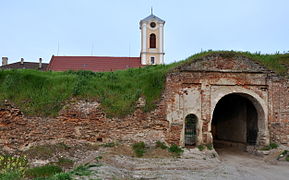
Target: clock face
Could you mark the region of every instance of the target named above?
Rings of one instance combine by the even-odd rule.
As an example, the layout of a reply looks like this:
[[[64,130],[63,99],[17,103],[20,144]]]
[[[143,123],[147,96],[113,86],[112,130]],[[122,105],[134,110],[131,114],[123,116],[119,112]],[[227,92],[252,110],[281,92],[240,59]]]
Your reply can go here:
[[[151,22],[150,25],[151,28],[155,28],[156,27],[156,23],[155,22]]]

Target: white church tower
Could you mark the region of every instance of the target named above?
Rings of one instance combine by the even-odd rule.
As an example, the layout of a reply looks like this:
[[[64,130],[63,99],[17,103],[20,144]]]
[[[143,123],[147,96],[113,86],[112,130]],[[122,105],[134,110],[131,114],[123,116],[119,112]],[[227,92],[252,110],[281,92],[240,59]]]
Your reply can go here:
[[[143,65],[151,65],[164,64],[164,27],[165,21],[161,19],[156,16],[151,11],[151,15],[140,21],[141,39],[141,54],[140,52],[142,66]]]

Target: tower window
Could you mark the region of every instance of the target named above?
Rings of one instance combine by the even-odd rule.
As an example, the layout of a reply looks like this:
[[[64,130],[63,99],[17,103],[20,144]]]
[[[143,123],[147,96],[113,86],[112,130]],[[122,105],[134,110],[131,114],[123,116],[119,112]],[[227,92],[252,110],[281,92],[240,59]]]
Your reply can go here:
[[[151,34],[150,37],[150,48],[156,48],[156,35],[155,34]]]
[[[155,57],[151,57],[151,64],[155,64]]]
[[[156,23],[155,22],[151,22],[150,24],[151,28],[155,28],[156,27]]]

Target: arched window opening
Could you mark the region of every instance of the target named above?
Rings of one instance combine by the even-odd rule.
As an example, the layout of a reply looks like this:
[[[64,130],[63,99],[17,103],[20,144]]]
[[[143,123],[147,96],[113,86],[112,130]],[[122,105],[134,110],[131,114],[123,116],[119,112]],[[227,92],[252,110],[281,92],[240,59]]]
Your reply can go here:
[[[156,48],[156,35],[155,34],[151,34],[150,37],[150,48]]]
[[[196,132],[197,122],[197,116],[193,114],[190,114],[186,116],[185,121],[185,146],[192,146],[196,145],[196,140],[197,136]]]

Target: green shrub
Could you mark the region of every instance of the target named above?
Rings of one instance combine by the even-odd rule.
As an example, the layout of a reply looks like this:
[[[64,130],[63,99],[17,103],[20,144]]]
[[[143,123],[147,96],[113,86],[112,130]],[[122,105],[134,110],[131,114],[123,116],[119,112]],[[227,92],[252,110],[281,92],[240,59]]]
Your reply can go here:
[[[168,147],[164,142],[158,141],[155,143],[155,146],[156,148],[167,149]]]
[[[9,172],[1,173],[0,174],[0,180],[19,180],[23,179],[21,177],[21,173],[18,171],[7,171]]]
[[[197,148],[201,151],[203,151],[205,148],[205,146],[203,145],[198,145]]]
[[[278,148],[279,145],[275,143],[271,143],[267,146],[265,146],[260,149],[261,150],[268,151],[269,150]]]
[[[25,172],[25,176],[29,177],[29,178],[46,177],[54,175],[58,173],[61,173],[62,171],[62,170],[59,166],[51,165],[46,165],[44,166],[36,167],[29,169]]]
[[[279,147],[279,145],[275,143],[270,143],[269,147],[272,149],[275,149]]]
[[[18,157],[9,155],[0,155],[0,174],[7,174],[5,173],[11,174],[15,174],[16,172],[21,174],[22,175],[26,170],[28,166],[28,160],[23,156]]]
[[[172,153],[177,156],[180,156],[184,151],[182,148],[175,144],[174,144],[168,148],[168,151]]]
[[[289,161],[289,155],[286,155],[288,156],[284,159],[287,161]]]
[[[145,150],[146,146],[145,148],[145,143],[143,142],[140,142],[133,144],[132,147],[134,151],[134,153],[135,153],[137,157],[142,157],[146,151]]]
[[[208,150],[213,150],[213,145],[211,144],[207,144],[206,146]]]

